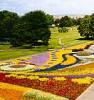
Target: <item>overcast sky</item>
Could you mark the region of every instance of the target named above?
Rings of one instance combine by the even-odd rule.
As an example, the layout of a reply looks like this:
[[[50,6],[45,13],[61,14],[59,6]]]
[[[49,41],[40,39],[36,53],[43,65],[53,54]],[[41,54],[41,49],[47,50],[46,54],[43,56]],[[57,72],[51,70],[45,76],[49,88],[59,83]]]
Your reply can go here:
[[[0,0],[0,10],[7,10],[16,12],[21,15],[22,15],[27,12],[35,10],[42,10],[48,13],[56,15],[63,15],[68,14],[68,15],[72,14],[70,15],[81,14],[89,14],[94,13],[94,0]]]

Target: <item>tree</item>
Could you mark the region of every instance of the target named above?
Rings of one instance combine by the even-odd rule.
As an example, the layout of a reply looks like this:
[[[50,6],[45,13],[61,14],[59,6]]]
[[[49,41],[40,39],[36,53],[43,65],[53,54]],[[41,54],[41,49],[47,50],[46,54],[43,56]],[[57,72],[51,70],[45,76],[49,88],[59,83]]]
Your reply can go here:
[[[58,27],[60,23],[60,19],[55,19],[54,24],[56,24],[54,25]]]
[[[29,35],[25,32],[27,32],[26,29],[27,31],[26,27],[26,23],[21,22],[21,20],[19,20],[19,22],[15,25],[13,35],[12,33],[12,38],[10,40],[10,44],[15,47],[20,46],[24,44],[24,41],[25,43],[27,39],[25,38],[27,38],[26,35],[26,34]]]
[[[5,11],[0,11],[0,40],[5,41],[9,41],[12,36],[12,35],[14,28],[14,27],[16,23],[19,18],[19,16],[15,13],[4,10]]]
[[[94,14],[93,14],[90,16],[91,18],[90,28],[93,39],[94,39]]]
[[[78,31],[79,31],[81,36],[85,37],[87,39],[91,38],[93,34],[92,33],[91,25],[92,27],[91,22],[92,21],[90,16],[85,16],[81,21],[79,27],[78,26]]]
[[[51,34],[49,29],[48,26],[46,15],[44,12],[40,11],[33,11],[35,12],[30,12],[21,17],[18,23],[16,24],[15,29],[14,35],[12,41],[11,39],[11,44],[15,46],[15,45],[17,46],[25,44],[29,44],[33,46],[33,45],[37,45],[39,40],[40,40],[44,43],[42,44],[48,45],[48,42],[50,38],[50,34]],[[16,41],[18,42],[15,42]]]
[[[76,21],[76,25],[80,25],[81,22],[83,18],[77,18]]]
[[[54,19],[52,15],[47,14],[46,16],[48,25],[51,26],[52,26],[53,23],[54,25]]]
[[[69,27],[73,26],[73,21],[70,17],[66,16],[65,16],[60,19],[60,23],[59,26],[62,27]]]

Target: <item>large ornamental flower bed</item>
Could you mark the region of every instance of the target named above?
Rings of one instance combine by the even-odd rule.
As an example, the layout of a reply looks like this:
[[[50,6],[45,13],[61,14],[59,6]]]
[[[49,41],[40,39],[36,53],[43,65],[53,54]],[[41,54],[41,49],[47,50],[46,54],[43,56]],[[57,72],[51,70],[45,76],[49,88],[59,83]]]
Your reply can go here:
[[[5,74],[1,73],[3,74],[0,74],[1,77],[0,78],[1,81],[7,83],[16,84],[14,85],[19,85],[32,88],[42,90],[46,92],[48,92],[58,95],[68,98],[71,100],[75,100],[77,96],[78,97],[90,84],[78,84],[77,82],[73,82],[72,79],[64,78],[65,77],[61,78],[45,78],[37,79],[39,78],[35,79],[22,78],[6,77]]]
[[[77,46],[71,47],[64,50],[60,49],[61,50],[55,50],[51,52],[48,52],[32,56],[28,56],[30,57],[16,59],[5,62],[1,62],[0,65],[0,82],[6,83],[23,86],[26,87],[35,89],[50,93],[67,98],[70,100],[74,100],[84,92],[94,81],[94,61],[92,57],[92,61],[89,57],[89,61],[90,62],[86,62],[82,63],[83,59],[78,58],[80,57],[75,56],[76,52],[72,52],[74,48],[76,51],[84,49],[82,50],[84,50],[86,46],[92,44],[92,42],[90,42],[88,43],[82,44]],[[88,58],[84,58],[87,59],[88,59]]]

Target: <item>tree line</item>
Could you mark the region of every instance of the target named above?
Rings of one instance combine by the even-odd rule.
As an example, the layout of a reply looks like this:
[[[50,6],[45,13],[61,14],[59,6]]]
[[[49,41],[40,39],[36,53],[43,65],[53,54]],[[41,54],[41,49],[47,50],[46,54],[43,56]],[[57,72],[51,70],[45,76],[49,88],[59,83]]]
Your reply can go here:
[[[53,19],[55,18],[51,15],[47,14],[42,11],[35,11],[24,14],[26,15],[20,16],[16,13],[4,10],[5,11],[0,11],[0,41],[11,42],[9,43],[13,46],[21,46],[25,44],[30,44],[31,46],[40,45],[48,45],[49,40],[51,35],[50,29],[53,25],[60,28],[70,27],[74,26],[78,26],[78,30],[81,36],[85,37],[86,39],[93,38],[94,38],[94,14],[93,14],[89,16],[85,16],[84,18],[80,18],[76,19],[66,16],[65,16],[60,19]]]
[[[57,19],[55,22],[57,26],[63,28],[61,27],[66,27],[77,26],[78,32],[79,30],[80,36],[81,36],[88,40],[91,39],[93,40],[94,38],[94,14],[90,15],[87,15],[82,18],[76,18],[78,19],[71,18],[67,16],[62,17],[61,19]]]
[[[48,14],[46,14],[42,11],[36,11],[27,13],[23,16],[17,16],[19,15],[13,12],[6,11],[4,10],[5,11],[0,11],[0,41],[6,41],[11,42],[9,43],[13,46],[21,46],[25,44],[30,44],[31,46],[36,45],[40,42],[41,44],[48,45],[48,42],[50,38],[51,33],[49,29],[49,27],[53,22],[53,16],[52,16]]]

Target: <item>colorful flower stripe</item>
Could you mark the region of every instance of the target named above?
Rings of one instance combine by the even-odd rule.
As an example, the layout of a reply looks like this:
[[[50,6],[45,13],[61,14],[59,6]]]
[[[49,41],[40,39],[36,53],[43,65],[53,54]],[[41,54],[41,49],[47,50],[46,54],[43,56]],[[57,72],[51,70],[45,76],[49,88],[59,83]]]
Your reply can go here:
[[[78,63],[79,63],[80,59],[79,59],[73,55],[72,50],[73,49],[78,49],[82,47],[83,50],[85,48],[87,44],[91,44],[90,43],[89,41],[88,43],[80,45],[75,46],[70,48],[66,48],[69,50],[58,50],[50,52],[46,54],[47,53],[41,53],[43,54],[34,55],[31,59],[31,56],[26,58],[22,58],[14,60],[12,60],[4,64],[10,64],[10,65],[14,63],[14,65],[16,64],[25,63],[26,65],[30,64],[31,65],[33,64],[39,66],[35,68],[35,70],[38,69],[38,72],[33,72],[31,69],[18,71],[17,70],[13,71],[2,71],[2,73],[0,73],[0,81],[6,83],[28,87],[41,90],[52,93],[58,95],[68,98],[70,99],[68,100],[74,100],[87,88],[94,82],[94,63],[90,64],[77,66],[73,67],[69,67]],[[8,90],[2,85],[1,91],[3,91],[2,93],[6,94],[3,92]],[[20,94],[18,90],[16,90],[15,89],[11,92],[15,91],[15,93],[18,91],[19,95]],[[10,94],[9,90],[8,91]],[[2,95],[1,97],[3,98]],[[69,68],[66,68],[67,67]]]
[[[0,98],[0,100],[25,100],[23,98],[23,94],[27,91],[32,91],[32,89],[30,88],[23,87],[19,86],[6,83],[4,83],[0,82],[0,97],[5,98],[3,99]]]
[[[93,41],[89,41],[91,42],[87,42],[82,44],[77,45],[67,48],[68,49],[72,49],[70,50],[75,49],[85,49],[86,46],[92,44],[94,44],[94,42]]]
[[[67,59],[66,54],[63,54],[62,56],[64,60],[62,62],[61,64],[56,65],[49,68],[47,68],[42,70],[40,69],[40,70],[36,70],[37,72],[41,72],[41,71],[54,71],[54,70],[62,69],[62,68],[65,68],[76,64],[79,63],[80,59],[77,58],[77,57],[73,56],[73,53],[72,54],[67,54],[67,55],[71,56],[72,59]],[[69,60],[67,61],[67,60]],[[73,61],[73,60],[75,60]],[[72,60],[72,61],[71,60]],[[67,62],[67,63],[66,63]],[[69,62],[69,63],[68,62]],[[65,63],[66,63],[66,64]],[[67,64],[68,63],[68,64]]]
[[[0,81],[13,84],[18,85],[29,87],[36,89],[42,90],[48,92],[58,95],[69,98],[71,100],[75,100],[87,87],[91,84],[79,84],[75,82],[72,82],[72,80],[68,79],[62,81],[61,79],[60,81],[58,80],[50,79],[46,81],[41,81],[37,79],[29,80],[31,79],[23,78],[19,79],[12,77],[5,77],[4,73],[3,75],[2,73],[2,79],[0,76]]]
[[[67,57],[66,61],[62,62],[61,65],[69,65],[74,63],[74,61],[75,63],[77,59],[73,56],[71,55],[66,55],[66,59]]]
[[[16,75],[16,76],[20,74],[24,76],[31,76],[29,75],[34,76],[48,77],[64,77],[62,76],[69,78],[79,78],[83,77],[81,78],[86,77],[94,77],[94,66],[93,68],[94,64],[94,63],[90,63],[92,64],[82,65],[75,67],[70,68],[61,70],[57,70],[53,72],[45,72],[35,73],[27,71],[28,72],[12,72],[11,71],[12,75]]]
[[[31,60],[25,61],[28,62],[29,62],[36,65],[37,66],[42,66],[46,61],[47,63],[47,61],[49,58],[49,53],[47,52],[48,53],[43,53],[38,55],[32,56]]]
[[[74,61],[72,62],[77,62],[72,60],[78,60],[74,58],[76,57],[72,57],[68,58],[71,60],[66,60],[66,62],[63,62],[65,63],[61,65],[69,65],[67,66],[63,66],[59,67],[61,66],[59,65],[62,61],[60,60],[63,60],[62,55],[62,54],[66,54],[66,55],[71,52],[73,51],[71,50],[55,50],[57,51],[53,51],[52,53],[49,52],[43,53],[36,55],[32,56],[32,58],[28,57],[25,59],[26,58],[16,59],[13,61],[13,60],[7,63],[10,64],[30,64],[31,66],[31,64],[35,65],[35,70],[38,71],[36,70],[40,71],[42,69],[43,70],[47,69],[48,72],[48,68],[49,70],[52,66],[52,68],[56,65],[57,66],[58,64],[59,68],[62,68],[68,67],[77,63],[75,63],[74,64],[70,62]],[[87,43],[80,45],[86,47],[86,44]],[[91,44],[93,42],[88,42],[87,44]],[[72,49],[77,47],[73,46]],[[53,71],[55,69],[54,67]],[[78,46],[79,48],[79,45]]]

